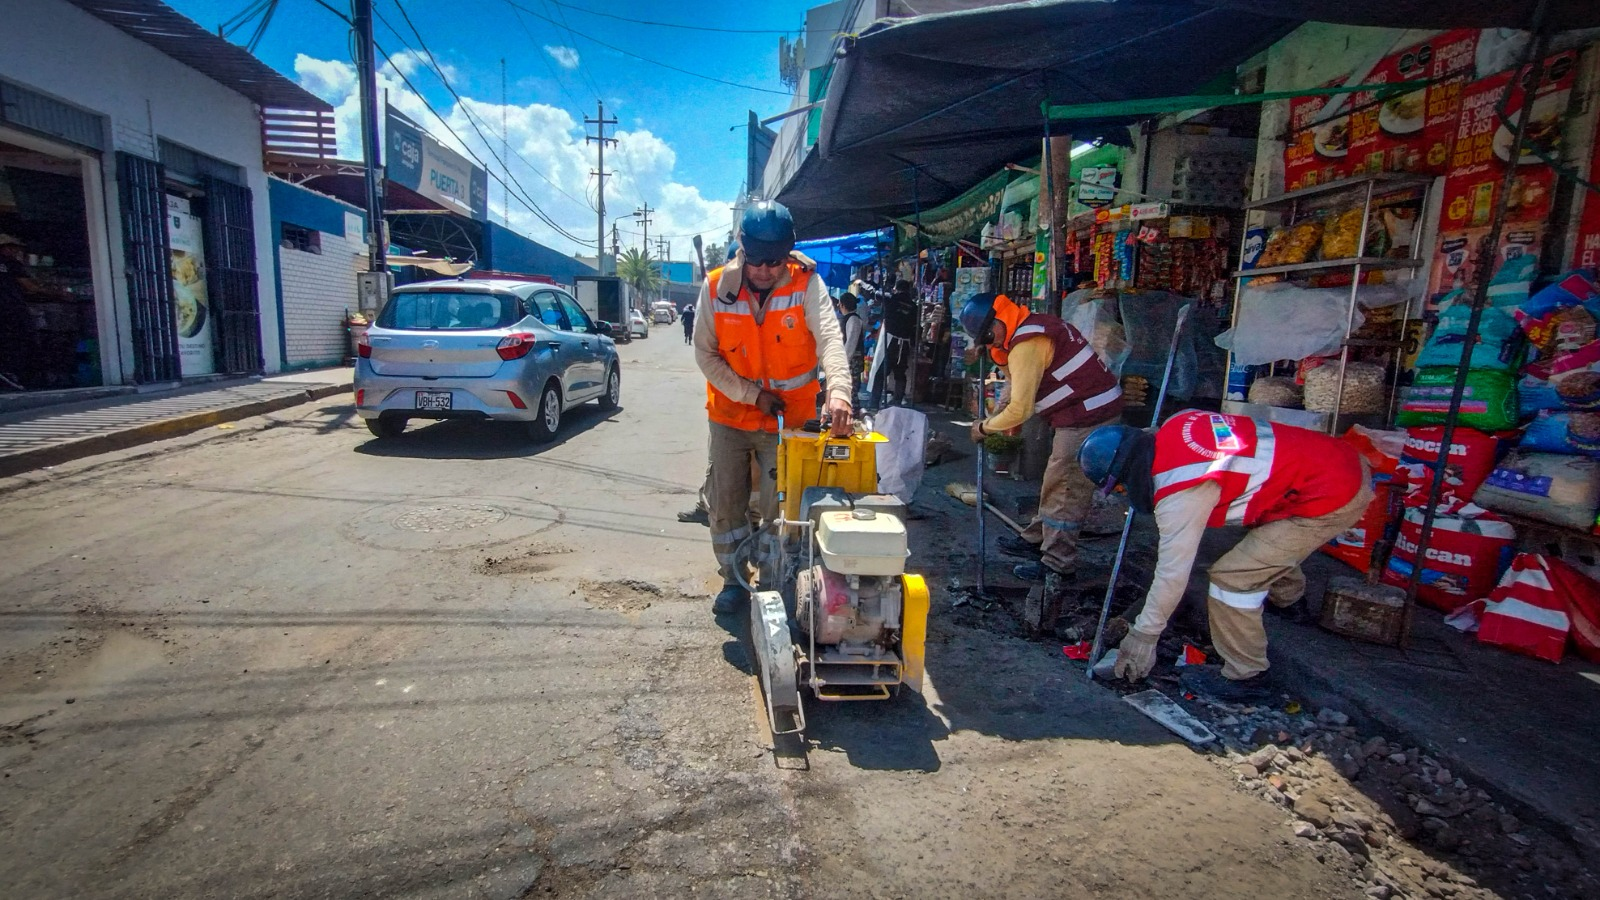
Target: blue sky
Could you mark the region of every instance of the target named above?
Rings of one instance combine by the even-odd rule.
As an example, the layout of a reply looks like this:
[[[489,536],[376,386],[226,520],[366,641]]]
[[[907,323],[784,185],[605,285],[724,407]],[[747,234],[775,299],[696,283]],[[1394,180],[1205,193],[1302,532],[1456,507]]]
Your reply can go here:
[[[656,209],[650,235],[682,235],[673,242],[673,257],[688,259],[690,232],[717,243],[727,235],[729,208],[744,180],[745,139],[743,125],[751,108],[764,117],[787,109],[790,99],[777,78],[778,30],[797,36],[811,2],[621,2],[617,0],[452,0],[405,0],[403,5],[467,107],[464,111],[441,85],[392,0],[375,0],[380,14],[403,38],[379,21],[376,39],[445,122],[436,121],[390,69],[382,79],[395,106],[451,145],[448,122],[485,161],[492,161],[469,126],[475,116],[497,150],[502,115],[500,59],[506,59],[506,114],[513,153],[512,174],[530,198],[565,229],[587,239],[594,235],[593,146],[584,147],[582,118],[594,115],[597,92],[619,124],[623,146],[607,151],[607,167],[618,175],[606,186],[609,216],[630,213],[645,200]],[[282,0],[256,51],[264,61],[338,107],[342,151],[358,146],[348,27],[315,0]],[[165,0],[210,30],[251,5],[253,0]],[[560,236],[513,199],[510,205],[512,226],[564,252],[593,252]],[[591,39],[692,72],[782,93],[763,93],[674,72],[602,46]],[[641,24],[639,20],[735,29],[770,29],[773,33],[715,33]],[[498,221],[504,192],[491,180],[491,206]],[[623,219],[624,247],[638,224]],[[254,24],[229,37],[244,44]],[[346,11],[349,0],[324,0],[330,6]],[[595,15],[590,10],[625,17],[627,22]]]

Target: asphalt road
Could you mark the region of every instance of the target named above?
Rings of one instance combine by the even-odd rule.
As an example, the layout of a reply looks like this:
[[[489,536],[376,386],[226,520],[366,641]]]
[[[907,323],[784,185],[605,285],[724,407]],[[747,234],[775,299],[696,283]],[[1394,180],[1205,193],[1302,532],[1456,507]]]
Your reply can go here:
[[[709,615],[712,567],[706,529],[674,520],[692,501],[704,467],[703,384],[674,332],[625,346],[624,408],[608,417],[591,408],[571,414],[560,443],[537,449],[510,428],[442,422],[375,443],[340,399],[133,452],[60,467],[47,483],[0,482],[0,881],[7,897],[1046,897],[1359,897],[1348,878],[1292,839],[1283,812],[1234,788],[1233,778],[1064,664],[1058,647],[1027,643],[950,613],[944,550],[965,540],[970,514],[928,485],[912,538],[935,586],[925,697],[812,708],[806,768],[779,767],[766,741],[741,642]]]

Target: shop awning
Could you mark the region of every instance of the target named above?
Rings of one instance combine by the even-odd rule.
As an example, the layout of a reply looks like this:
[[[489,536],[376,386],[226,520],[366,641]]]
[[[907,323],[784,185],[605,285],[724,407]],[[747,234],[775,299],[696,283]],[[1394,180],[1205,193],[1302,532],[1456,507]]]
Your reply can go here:
[[[956,196],[1011,161],[1038,155],[1043,128],[1040,103],[1101,102],[1192,93],[1292,29],[1301,21],[1273,14],[1247,16],[1207,4],[1172,0],[1037,0],[1029,2],[876,23],[846,47],[829,85],[817,145],[777,197],[793,209],[803,235],[827,234],[882,225],[885,217],[912,215],[916,206],[932,206]],[[1076,137],[1112,137],[1131,117],[1073,123]]]
[[[296,110],[331,111],[332,106],[264,63],[246,50],[212,33],[158,0],[70,0],[73,4],[209,78],[262,106]]]
[[[1209,5],[1242,13],[1281,16],[1338,24],[1415,29],[1484,28],[1501,27],[1531,29],[1538,0],[1209,0]],[[1557,31],[1600,26],[1600,4],[1592,0],[1547,0],[1546,31]]]

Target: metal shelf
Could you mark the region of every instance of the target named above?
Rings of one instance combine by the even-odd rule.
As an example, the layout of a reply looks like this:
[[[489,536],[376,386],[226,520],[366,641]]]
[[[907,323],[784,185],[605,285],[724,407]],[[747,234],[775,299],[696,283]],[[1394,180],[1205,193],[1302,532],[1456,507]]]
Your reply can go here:
[[[1378,257],[1358,257],[1332,260],[1325,260],[1241,270],[1237,270],[1232,274],[1233,278],[1246,278],[1276,274],[1288,274],[1300,272],[1359,267],[1367,269],[1415,269],[1421,265],[1421,259]]]
[[[1351,178],[1305,188],[1251,202],[1245,208],[1249,210],[1271,210],[1275,208],[1292,205],[1303,200],[1325,194],[1331,194],[1372,185],[1374,192],[1403,189],[1409,187],[1423,187],[1431,184],[1434,176],[1419,175],[1404,173],[1382,173]]]

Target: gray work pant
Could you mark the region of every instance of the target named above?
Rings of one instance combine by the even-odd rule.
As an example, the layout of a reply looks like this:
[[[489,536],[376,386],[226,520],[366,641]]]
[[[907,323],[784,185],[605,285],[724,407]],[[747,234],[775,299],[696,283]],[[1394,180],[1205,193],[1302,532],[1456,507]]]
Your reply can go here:
[[[762,431],[744,431],[712,422],[710,426],[710,475],[707,488],[711,537],[715,559],[725,584],[737,584],[734,557],[740,545],[760,524],[775,519],[777,514],[775,473],[777,459],[778,435]],[[759,521],[751,522],[755,517],[749,515],[752,491],[759,494]]]

